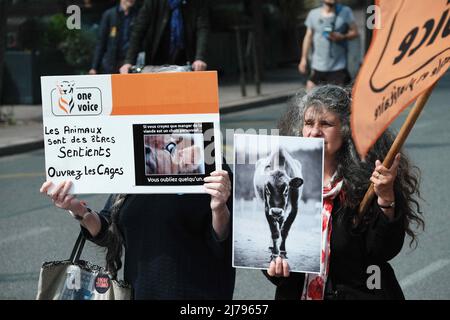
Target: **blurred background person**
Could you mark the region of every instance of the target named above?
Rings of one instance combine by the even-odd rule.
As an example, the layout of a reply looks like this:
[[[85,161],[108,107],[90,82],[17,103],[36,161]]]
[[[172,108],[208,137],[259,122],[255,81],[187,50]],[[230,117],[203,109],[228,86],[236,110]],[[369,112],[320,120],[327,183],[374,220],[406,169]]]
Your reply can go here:
[[[310,49],[313,49],[311,60],[310,73],[306,85],[307,91],[319,84],[324,84],[329,83],[343,86],[350,83],[351,77],[348,71],[347,60],[347,41],[357,38],[359,34],[353,13],[350,7],[340,4],[335,0],[324,0],[322,6],[314,9],[310,11],[306,19],[305,24],[307,28],[302,47],[302,53],[300,62],[298,66],[300,73],[304,74],[308,74],[308,58]]]
[[[120,73],[128,73],[132,65],[136,63],[137,55],[142,47],[145,52],[145,65],[163,65],[167,64],[178,65],[192,64],[193,71],[204,71],[207,67],[205,60],[209,27],[208,2],[204,0],[146,0],[139,12],[135,26],[131,37],[130,44],[126,57],[124,65],[120,68]]]
[[[101,21],[100,29],[91,69],[89,70],[89,74],[105,73],[106,74],[118,73],[120,68],[124,62],[127,51],[129,47],[131,33],[137,13],[137,9],[135,5],[136,0],[120,0],[120,3],[104,12]]]

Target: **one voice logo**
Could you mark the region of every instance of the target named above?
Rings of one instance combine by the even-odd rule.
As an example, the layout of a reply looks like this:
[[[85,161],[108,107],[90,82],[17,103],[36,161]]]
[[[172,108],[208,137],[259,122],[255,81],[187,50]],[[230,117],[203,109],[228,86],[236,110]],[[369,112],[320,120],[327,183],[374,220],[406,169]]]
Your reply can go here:
[[[51,93],[52,109],[52,113],[56,116],[71,116],[94,115],[99,115],[102,111],[102,101],[101,90],[96,87],[76,87],[75,82],[64,80],[58,82],[55,89],[53,89]]]

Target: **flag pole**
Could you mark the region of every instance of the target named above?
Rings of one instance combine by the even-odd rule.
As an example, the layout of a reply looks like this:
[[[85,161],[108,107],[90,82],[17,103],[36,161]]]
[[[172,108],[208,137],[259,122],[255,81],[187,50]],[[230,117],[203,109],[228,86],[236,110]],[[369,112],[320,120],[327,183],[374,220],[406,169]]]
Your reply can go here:
[[[401,128],[388,153],[383,162],[383,166],[390,168],[396,155],[399,151],[403,145],[414,125],[425,105],[435,86],[437,82],[437,80],[433,85],[420,95],[417,99],[414,106],[409,113],[407,118],[405,122]],[[358,215],[360,221],[375,196],[374,187],[373,183],[371,183],[359,207]]]

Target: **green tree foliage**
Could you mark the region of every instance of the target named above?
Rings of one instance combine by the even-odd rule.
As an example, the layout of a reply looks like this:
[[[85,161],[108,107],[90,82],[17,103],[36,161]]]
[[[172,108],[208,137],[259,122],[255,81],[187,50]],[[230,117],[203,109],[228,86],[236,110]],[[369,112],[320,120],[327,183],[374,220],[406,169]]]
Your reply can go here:
[[[67,63],[71,66],[78,70],[88,70],[90,62],[95,45],[95,35],[93,32],[83,29],[77,29],[69,30],[66,25],[66,16],[62,14],[57,14],[52,16],[51,16],[47,23],[44,35],[43,44],[46,49],[57,49],[62,52]]]

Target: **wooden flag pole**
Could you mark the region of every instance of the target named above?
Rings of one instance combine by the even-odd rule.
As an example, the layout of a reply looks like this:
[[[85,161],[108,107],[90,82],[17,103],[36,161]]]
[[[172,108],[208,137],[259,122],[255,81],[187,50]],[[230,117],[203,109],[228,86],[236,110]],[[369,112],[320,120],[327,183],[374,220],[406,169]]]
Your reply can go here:
[[[383,162],[383,166],[390,168],[396,155],[399,151],[403,145],[414,125],[424,107],[436,84],[435,83],[428,89],[418,97],[405,122],[401,128],[399,133],[396,138]],[[360,220],[364,214],[375,196],[373,183],[371,183],[360,205],[358,214]]]

